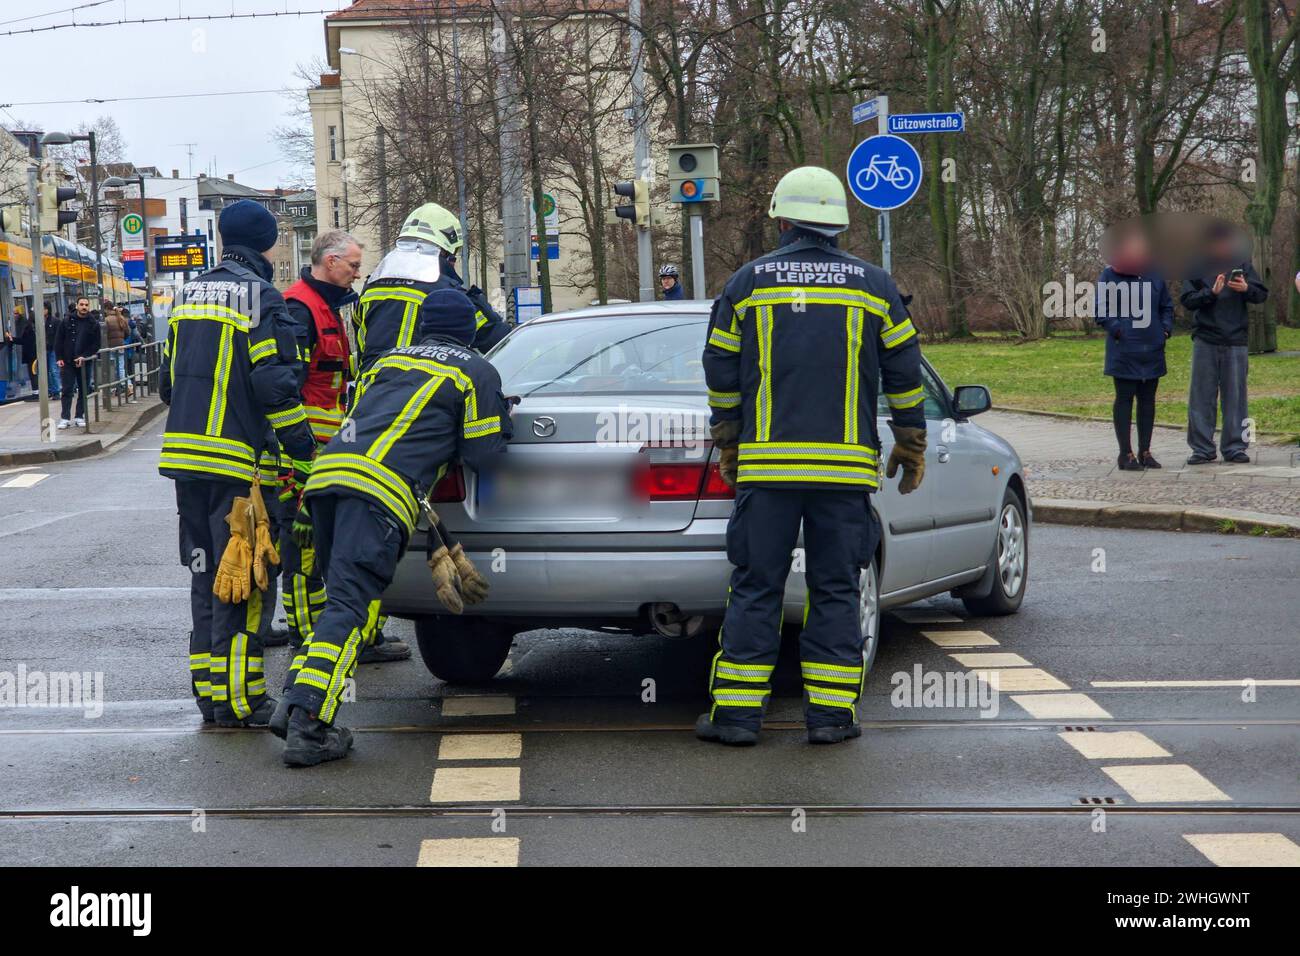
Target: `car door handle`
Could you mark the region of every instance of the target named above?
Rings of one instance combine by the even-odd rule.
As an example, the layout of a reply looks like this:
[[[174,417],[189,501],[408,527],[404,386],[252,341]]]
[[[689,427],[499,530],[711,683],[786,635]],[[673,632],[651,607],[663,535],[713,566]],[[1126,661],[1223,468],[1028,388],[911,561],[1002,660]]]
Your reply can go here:
[[[950,459],[950,453],[948,447],[943,445],[938,445],[936,448],[938,462],[943,463],[947,463]]]

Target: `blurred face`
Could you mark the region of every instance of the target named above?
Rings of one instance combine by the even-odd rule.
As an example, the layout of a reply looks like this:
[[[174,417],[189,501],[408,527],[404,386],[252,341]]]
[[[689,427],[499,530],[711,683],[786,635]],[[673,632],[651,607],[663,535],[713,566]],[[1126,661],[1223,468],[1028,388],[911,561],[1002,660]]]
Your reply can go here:
[[[661,282],[661,286],[665,291],[671,288],[676,283],[676,278],[671,276],[662,276],[660,280]]]
[[[88,299],[84,298],[79,298],[76,304],[76,311],[79,316],[84,316],[88,314],[90,309],[90,304]]]
[[[330,254],[325,257],[322,266],[323,275],[318,278],[340,287],[347,287],[352,285],[360,275],[362,263],[362,252],[359,246],[353,242],[342,254]]]

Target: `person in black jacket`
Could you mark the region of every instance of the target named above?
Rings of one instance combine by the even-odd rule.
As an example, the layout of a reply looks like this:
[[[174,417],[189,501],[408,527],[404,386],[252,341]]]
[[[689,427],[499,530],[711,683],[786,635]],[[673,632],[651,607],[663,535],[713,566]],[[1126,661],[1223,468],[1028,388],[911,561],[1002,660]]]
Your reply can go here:
[[[9,349],[17,351],[17,358],[28,372],[35,396],[39,396],[36,330],[34,323],[21,313],[16,313],[15,320],[14,333],[5,333]]]
[[[54,318],[51,302],[45,301],[44,306],[45,340],[47,355],[47,374],[49,381],[47,385],[48,394],[52,398],[61,398],[61,378],[57,365],[57,358],[54,350],[59,321]]]
[[[56,332],[54,348],[57,365],[60,370],[62,398],[59,429],[68,429],[73,397],[76,394],[76,411],[75,424],[79,427],[86,426],[86,392],[89,387],[91,370],[89,366],[99,350],[101,342],[100,314],[91,311],[89,298],[82,296],[77,300],[74,311],[60,323]]]
[[[1215,461],[1214,435],[1217,407],[1221,402],[1223,414],[1220,432],[1220,449],[1226,463],[1250,463],[1243,432],[1248,411],[1247,384],[1248,356],[1248,304],[1266,302],[1269,292],[1245,254],[1244,244],[1236,229],[1223,222],[1211,229],[1208,256],[1186,281],[1180,300],[1193,315],[1193,352],[1188,407],[1188,444],[1193,452],[1186,462],[1191,466]]]
[[[352,744],[351,732],[334,724],[344,691],[354,672],[362,646],[372,638],[382,593],[390,585],[400,558],[415,531],[422,500],[457,458],[475,469],[504,448],[512,434],[509,410],[497,371],[473,349],[476,310],[461,290],[441,289],[429,293],[420,306],[419,343],[394,350],[379,358],[361,378],[348,420],[316,458],[304,495],[304,512],[295,523],[310,520],[316,562],[324,571],[328,603],[289,673],[291,683],[271,721],[271,731],[287,741],[282,759],[290,766],[309,766],[345,757]],[[487,585],[461,550],[444,546],[432,552],[430,563],[439,590],[458,577],[463,584]]]
[[[1166,374],[1165,344],[1173,329],[1173,302],[1164,279],[1152,269],[1145,236],[1137,228],[1116,237],[1109,264],[1097,280],[1095,321],[1107,331],[1104,372],[1114,380],[1113,422],[1119,447],[1119,468],[1126,471],[1162,467],[1150,451],[1155,415],[1155,399],[1159,379]],[[1137,403],[1139,453],[1134,456],[1131,441],[1134,398]]]

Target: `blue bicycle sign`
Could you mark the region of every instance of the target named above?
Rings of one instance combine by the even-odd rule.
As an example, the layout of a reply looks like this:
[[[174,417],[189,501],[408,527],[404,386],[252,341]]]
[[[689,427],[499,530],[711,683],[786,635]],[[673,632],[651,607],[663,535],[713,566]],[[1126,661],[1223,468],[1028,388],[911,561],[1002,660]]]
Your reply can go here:
[[[856,146],[848,160],[846,176],[849,187],[857,199],[870,208],[884,211],[898,208],[912,199],[920,187],[922,176],[921,160],[915,148],[905,140],[897,136],[882,134],[865,139]]]

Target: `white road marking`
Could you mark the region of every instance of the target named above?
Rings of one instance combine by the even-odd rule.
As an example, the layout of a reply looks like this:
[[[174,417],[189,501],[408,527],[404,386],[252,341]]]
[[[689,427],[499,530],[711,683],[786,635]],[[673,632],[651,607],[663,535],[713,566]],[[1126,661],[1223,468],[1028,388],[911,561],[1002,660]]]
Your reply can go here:
[[[521,756],[522,746],[521,733],[505,733],[501,734],[452,734],[441,737],[438,754],[438,760],[500,760],[517,759]]]
[[[1242,688],[1249,682],[1255,686],[1300,687],[1300,679],[1266,679],[1243,678],[1239,679],[1193,680],[1146,680],[1124,681],[1090,681],[1091,687],[1108,689],[1119,688],[1210,688],[1227,687]]]
[[[507,837],[483,838],[425,839],[421,844],[417,866],[422,867],[518,867],[520,844],[519,838]]]
[[[27,600],[54,600],[71,597],[99,599],[114,599],[124,596],[136,596],[153,595],[162,597],[189,593],[190,588],[186,587],[70,587],[68,588],[0,588],[0,601]]]
[[[1231,833],[1185,834],[1184,838],[1214,864],[1221,867],[1300,867],[1300,846],[1282,833]]]
[[[1057,734],[1087,759],[1125,759],[1140,758],[1144,759],[1167,758],[1173,755],[1141,732],[1133,731],[1099,732],[1077,731],[1068,731]]]
[[[1031,666],[1029,661],[1016,653],[1004,653],[993,652],[989,653],[958,653],[949,655],[965,668],[975,669],[1026,667]]]
[[[922,635],[936,645],[945,648],[957,648],[991,646],[995,646],[1000,643],[982,631],[962,630],[964,631],[922,631]]]
[[[909,624],[936,624],[963,623],[963,619],[948,612],[918,608],[903,608],[890,612]]]
[[[1188,764],[1161,764],[1157,765],[1124,765],[1100,768],[1137,802],[1221,802],[1232,801],[1230,797]]]
[[[28,473],[18,475],[0,484],[0,488],[30,488],[51,476],[47,473]]]
[[[444,698],[441,711],[443,717],[490,716],[512,715],[516,713],[515,697],[507,695],[494,695],[492,696],[469,696]]]
[[[494,803],[520,800],[520,767],[440,767],[435,769],[429,799],[433,803]]]
[[[1069,685],[1047,672],[1039,668],[1020,668],[995,669],[988,672],[979,672],[980,679],[992,683],[996,681],[999,692],[1060,691],[1070,690]]]
[[[1112,716],[1084,693],[1059,693],[1048,694],[1011,695],[1012,701],[1023,708],[1035,719],[1107,719]]]

